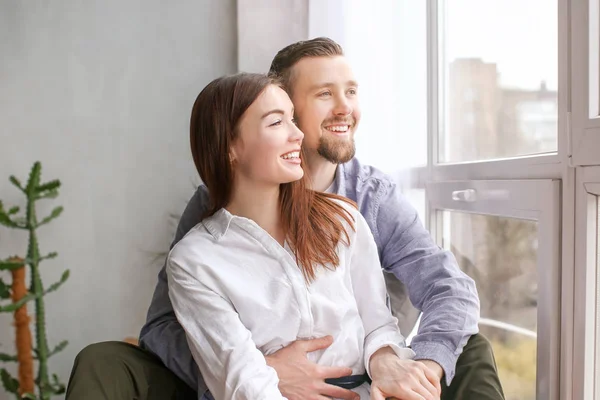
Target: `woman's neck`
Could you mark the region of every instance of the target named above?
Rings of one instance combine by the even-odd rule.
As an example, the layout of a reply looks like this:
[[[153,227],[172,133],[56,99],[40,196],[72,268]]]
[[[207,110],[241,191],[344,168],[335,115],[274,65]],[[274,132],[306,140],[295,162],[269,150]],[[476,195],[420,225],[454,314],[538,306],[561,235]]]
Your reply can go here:
[[[231,214],[251,219],[267,232],[283,246],[285,238],[281,221],[279,197],[279,186],[259,186],[254,183],[238,181],[234,184],[230,202],[225,207]]]

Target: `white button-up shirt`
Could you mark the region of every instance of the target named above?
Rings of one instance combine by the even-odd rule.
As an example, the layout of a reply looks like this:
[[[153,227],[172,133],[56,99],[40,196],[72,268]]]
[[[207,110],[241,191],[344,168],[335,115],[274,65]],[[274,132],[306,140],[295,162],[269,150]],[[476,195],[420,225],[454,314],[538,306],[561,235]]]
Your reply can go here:
[[[314,282],[307,284],[288,246],[282,246],[252,220],[234,215],[223,209],[196,225],[170,252],[167,262],[169,293],[177,319],[184,328],[191,352],[210,391],[216,400],[241,399],[284,399],[278,388],[278,378],[275,370],[267,365],[264,356],[271,354],[295,340],[333,335],[333,344],[326,349],[309,353],[308,358],[319,365],[350,367],[355,375],[368,371],[370,356],[381,347],[389,346],[402,358],[413,358],[414,352],[404,346],[404,338],[386,305],[386,290],[375,242],[366,221],[356,209],[343,203],[350,210],[355,222],[355,230],[345,224],[350,240],[349,246],[340,241],[337,247],[340,264],[335,270],[319,267]],[[369,385],[365,384],[354,390],[364,399],[369,399]]]

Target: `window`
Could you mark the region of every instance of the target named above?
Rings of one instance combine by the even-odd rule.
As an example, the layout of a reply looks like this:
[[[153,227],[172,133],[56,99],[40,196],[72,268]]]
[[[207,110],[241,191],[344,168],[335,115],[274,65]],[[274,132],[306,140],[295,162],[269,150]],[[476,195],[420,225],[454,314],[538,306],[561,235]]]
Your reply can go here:
[[[479,214],[471,214],[462,212],[442,211],[443,235],[442,239],[443,247],[453,252],[462,270],[475,280],[479,293],[481,308],[480,331],[492,342],[501,380],[507,399],[534,399],[536,391],[536,374],[538,290],[538,225],[536,221]]]
[[[518,0],[449,0],[439,3],[439,84],[440,98],[439,161],[449,163],[493,159],[557,152],[558,87],[557,60],[557,1],[531,0],[525,2]],[[536,30],[531,29],[531,20],[536,20]]]
[[[558,181],[546,180],[480,181],[435,182],[426,185],[431,215],[430,222],[441,245],[454,253],[462,270],[476,281],[481,305],[480,330],[491,342],[494,349],[500,377],[507,400],[556,399],[558,386],[551,378],[558,375],[560,315],[555,311],[560,307],[555,293],[560,292],[559,275],[559,214],[560,190]]]
[[[586,0],[572,3],[571,8],[572,17],[571,40],[570,44],[572,57],[571,61],[572,101],[572,156],[574,165],[600,165],[600,159],[600,98],[600,0]]]
[[[482,307],[481,331],[493,342],[507,399],[559,399],[561,390],[560,357],[562,351],[559,332],[564,319],[558,299],[573,296],[559,278],[560,252],[560,183],[567,172],[567,109],[564,95],[567,67],[566,46],[559,33],[567,24],[566,0],[533,0],[526,2],[515,0],[431,0],[424,2],[401,0],[378,3],[377,8],[358,1],[344,2],[345,34],[341,41],[361,83],[362,123],[356,138],[358,158],[392,175],[440,245],[454,251],[463,270],[477,281]],[[504,235],[512,235],[512,241],[502,244]],[[318,34],[326,34],[322,29],[334,29],[320,25]],[[536,21],[536,30],[531,29],[531,21]]]
[[[481,331],[492,340],[500,370],[500,376],[508,399],[589,400],[600,387],[591,377],[600,375],[600,351],[592,352],[600,338],[600,325],[596,325],[597,261],[594,257],[594,270],[582,270],[575,254],[581,253],[574,231],[581,233],[582,215],[574,222],[576,191],[580,191],[579,165],[600,165],[600,0],[473,0],[381,1],[376,6],[356,0],[341,0],[335,4],[342,8],[311,25],[310,36],[330,35],[342,43],[360,81],[363,118],[357,138],[357,155],[362,161],[384,170],[396,178],[439,245],[454,251],[461,268],[477,282],[482,306]],[[309,8],[321,7],[319,2],[312,0]],[[344,23],[335,24],[339,13]],[[594,219],[598,213],[595,196]]]

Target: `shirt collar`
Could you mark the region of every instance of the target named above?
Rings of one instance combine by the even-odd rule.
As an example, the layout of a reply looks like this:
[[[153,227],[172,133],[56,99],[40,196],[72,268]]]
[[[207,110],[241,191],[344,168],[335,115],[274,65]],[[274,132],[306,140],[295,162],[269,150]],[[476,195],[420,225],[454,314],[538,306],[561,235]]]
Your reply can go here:
[[[202,223],[211,235],[217,240],[224,236],[229,228],[234,216],[225,209],[221,208],[211,216],[204,219]]]
[[[344,174],[344,164],[338,164],[335,174],[334,179],[330,186],[324,191],[327,193],[331,193],[336,194],[345,193],[345,182],[343,178]]]

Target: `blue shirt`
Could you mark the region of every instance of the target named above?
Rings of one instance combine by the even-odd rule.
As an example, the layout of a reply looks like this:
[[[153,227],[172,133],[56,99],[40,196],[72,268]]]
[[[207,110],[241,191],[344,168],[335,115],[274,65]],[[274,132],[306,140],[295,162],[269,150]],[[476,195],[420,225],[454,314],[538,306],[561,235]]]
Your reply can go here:
[[[405,315],[410,321],[401,321],[400,326],[403,334],[407,335],[415,320],[416,313],[409,312],[413,306],[422,313],[418,334],[412,339],[411,346],[416,354],[415,359],[427,359],[435,361],[443,367],[448,385],[454,377],[456,362],[470,336],[478,332],[479,301],[474,281],[460,270],[453,255],[437,246],[419,219],[416,211],[402,195],[392,180],[386,175],[374,168],[360,163],[356,158],[347,163],[339,165],[331,191],[354,200],[372,232],[385,274],[393,312],[400,320]],[[194,389],[204,387],[186,340],[185,332],[177,320],[169,298],[166,272],[164,266],[158,274],[158,281],[148,313],[146,323],[140,332],[140,345],[158,356],[168,368]],[[208,206],[208,193],[206,187],[201,185],[190,200],[181,218],[172,247],[189,231],[200,222],[200,217]]]

